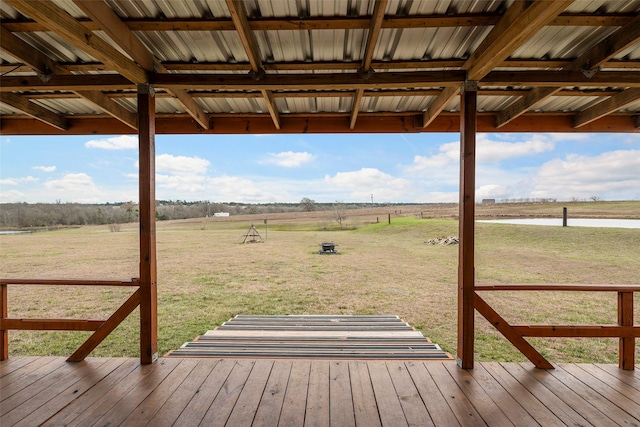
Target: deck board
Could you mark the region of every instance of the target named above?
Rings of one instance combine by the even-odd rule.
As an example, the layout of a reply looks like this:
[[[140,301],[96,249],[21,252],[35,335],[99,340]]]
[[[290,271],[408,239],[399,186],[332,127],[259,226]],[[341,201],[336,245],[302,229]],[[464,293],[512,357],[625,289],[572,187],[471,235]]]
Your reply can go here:
[[[551,371],[538,370],[528,363],[477,362],[475,370],[465,371],[448,361],[267,360],[192,358],[161,359],[153,365],[141,366],[136,358],[91,358],[79,363],[66,363],[63,358],[22,356],[18,360],[0,361],[1,403],[0,423],[3,427],[41,425],[61,426],[115,425],[190,426],[320,426],[339,425],[390,426],[413,425],[427,426],[482,425],[640,425],[640,380],[634,372],[623,371],[612,365],[561,364]],[[18,378],[26,380],[28,384],[20,387]],[[5,386],[4,379],[15,379]]]

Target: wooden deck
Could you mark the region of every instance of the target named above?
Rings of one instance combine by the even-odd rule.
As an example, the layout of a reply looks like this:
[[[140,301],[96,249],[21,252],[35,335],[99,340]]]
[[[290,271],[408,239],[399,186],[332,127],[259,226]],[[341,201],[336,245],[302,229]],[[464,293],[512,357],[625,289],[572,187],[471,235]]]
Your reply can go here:
[[[0,425],[7,427],[15,425],[97,425],[162,426],[166,425],[245,426],[400,426],[457,425],[524,426],[533,425],[640,426],[640,371],[622,371],[613,365],[564,364],[551,371],[537,370],[528,363],[478,363],[473,371],[460,370],[454,362],[432,361],[365,361],[163,358],[153,365],[140,365],[137,358],[90,358],[83,362],[69,363],[59,357],[33,357],[23,356],[0,362]]]

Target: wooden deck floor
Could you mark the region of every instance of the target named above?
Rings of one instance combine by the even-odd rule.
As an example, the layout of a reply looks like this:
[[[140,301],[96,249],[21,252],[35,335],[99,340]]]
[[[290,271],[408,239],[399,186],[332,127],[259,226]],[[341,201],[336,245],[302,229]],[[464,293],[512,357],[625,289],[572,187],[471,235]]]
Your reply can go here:
[[[552,371],[537,370],[527,363],[478,363],[473,371],[460,370],[454,362],[432,361],[237,360],[233,359],[164,358],[152,365],[141,366],[136,358],[91,358],[79,363],[68,363],[60,357],[14,357],[0,363],[0,423],[3,427],[44,425],[157,426],[171,425],[240,426],[402,426],[455,425],[526,426],[531,425],[640,426],[640,372],[620,370],[613,365],[564,364]]]

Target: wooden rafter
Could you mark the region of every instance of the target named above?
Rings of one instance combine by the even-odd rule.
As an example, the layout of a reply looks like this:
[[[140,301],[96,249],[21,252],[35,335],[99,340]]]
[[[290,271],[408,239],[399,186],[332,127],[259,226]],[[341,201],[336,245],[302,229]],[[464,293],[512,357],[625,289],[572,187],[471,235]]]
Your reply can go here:
[[[439,89],[404,89],[390,90],[365,90],[362,97],[414,97],[437,96],[443,91]],[[299,91],[273,92],[273,98],[337,98],[350,96],[348,91],[333,91],[327,90],[314,92],[308,91]],[[245,91],[229,93],[193,90],[188,93],[195,98],[214,99],[227,99],[231,97],[235,99],[262,98],[262,94],[257,91]],[[607,89],[563,88],[555,95],[566,97],[608,97],[613,96],[621,92],[620,90]],[[507,89],[494,88],[490,89],[478,89],[479,96],[522,96],[527,94],[530,90],[513,88]],[[45,93],[29,92],[22,92],[23,96],[29,99],[71,99],[76,98],[75,93],[65,92],[49,92]],[[136,98],[135,92],[117,92],[106,92],[105,95],[111,99],[124,98]],[[167,92],[161,91],[155,93],[157,99],[171,97]]]
[[[637,41],[640,37],[640,15],[630,22],[616,31],[578,57],[565,67],[566,70],[574,71],[579,70],[594,70],[601,66],[613,57],[619,52],[625,49]],[[496,118],[496,127],[499,128],[528,111],[534,108],[546,99],[558,93],[561,88],[557,87],[540,87],[534,89],[500,112]],[[581,118],[575,122],[579,123],[585,118]]]
[[[40,78],[46,80],[51,78],[54,74],[63,75],[71,75],[71,71],[53,61],[43,53],[14,35],[10,32],[2,28],[0,43],[5,51],[32,67],[38,74]],[[97,90],[91,91],[76,91],[76,94],[89,101],[108,114],[128,125],[133,129],[137,129],[137,120],[135,115],[128,110],[107,97],[101,92]],[[22,103],[23,106],[32,108],[31,104]],[[41,117],[51,118],[51,115],[45,115]],[[26,110],[25,113],[29,114]]]
[[[587,77],[582,71],[492,71],[480,81],[482,84],[488,86],[518,86],[541,87],[558,87],[573,86],[596,87],[640,87],[640,74],[636,71],[600,71],[591,77]]]
[[[463,67],[468,73],[468,80],[480,80],[504,60],[515,50],[537,33],[553,19],[570,5],[573,0],[552,1],[538,0],[527,6],[527,0],[517,0],[509,8],[480,45],[468,59]]]
[[[371,67],[373,56],[378,39],[381,30],[387,3],[387,0],[380,0],[375,2],[373,14],[368,31],[364,54],[359,72],[365,79],[369,77],[373,71]],[[354,129],[359,111],[363,96],[364,89],[357,89],[353,98],[353,104],[350,122],[350,129]]]
[[[272,62],[262,64],[265,71],[302,71],[325,70],[355,71],[361,67],[361,61],[318,61],[313,63],[302,61],[290,61],[286,62]],[[372,61],[371,68],[376,70],[429,69],[460,69],[464,63],[463,59],[450,58],[450,59],[377,61]],[[212,72],[223,71],[249,72],[250,68],[250,63],[204,62],[165,61],[161,64],[169,71],[181,71],[185,72],[204,71]],[[560,70],[569,66],[573,60],[567,59],[506,59],[497,67],[502,68],[520,68],[549,70],[554,69]],[[104,71],[106,68],[104,64],[97,62],[67,62],[58,64],[71,72],[81,72]],[[635,69],[640,68],[640,61],[632,59],[611,59],[600,66],[604,69]],[[12,72],[25,73],[31,71],[30,67],[26,65],[5,63],[0,65],[0,73]]]
[[[37,2],[22,0],[5,0],[9,5],[45,26],[48,30],[53,31],[72,44],[78,47],[97,59],[101,61],[134,83],[144,83],[147,79],[147,73],[134,62],[118,51],[107,42],[94,34],[53,2]]]
[[[456,87],[464,83],[465,71],[418,71],[395,73],[376,73],[367,80],[354,73],[299,74],[265,75],[259,82],[246,75],[218,74],[150,74],[150,83],[159,88],[232,91],[287,90],[323,91],[328,90],[352,90],[362,88],[366,90]],[[595,88],[610,87],[640,87],[640,73],[633,71],[602,71],[589,78],[580,71],[492,71],[479,81],[481,86],[506,86],[555,87],[578,86]],[[47,83],[35,76],[17,77],[0,77],[0,92],[36,91],[113,90],[132,90],[135,86],[121,75],[54,75]],[[233,97],[233,92],[228,92],[228,97]]]
[[[503,110],[498,113],[496,117],[496,128],[499,128],[503,126],[526,112],[532,109],[549,97],[558,93],[563,87],[540,87],[533,89]]]
[[[76,91],[77,94],[97,106],[108,114],[126,124],[133,129],[138,129],[137,120],[137,115],[115,102],[102,92],[100,91]]]
[[[147,72],[167,72],[166,68],[160,63],[127,26],[120,19],[107,4],[101,1],[74,0],[74,3],[94,22],[98,24],[98,28],[106,33],[116,43]],[[201,126],[207,130],[209,127],[209,121],[207,115],[186,91],[181,89],[170,90],[171,95],[175,97],[185,109],[190,116]]]
[[[42,76],[47,76],[56,73],[60,73],[60,68],[57,63],[52,60],[47,56],[3,27],[0,27],[0,49],[22,62]]]
[[[640,100],[640,88],[632,88],[619,93],[604,100],[576,114],[573,119],[573,123],[574,129],[585,125],[623,108],[630,104]]]
[[[248,21],[247,12],[241,0],[225,0],[231,16],[234,26],[250,62],[251,66],[251,73],[254,79],[260,80],[264,73],[257,43],[251,29]],[[269,88],[261,91],[268,110],[274,123],[275,128],[280,130],[280,119],[277,108],[274,101],[272,92]]]
[[[355,127],[359,111],[362,101],[364,93],[364,89],[357,89],[355,94],[353,98],[353,104],[351,113],[349,129],[354,129]]]
[[[516,0],[507,10],[474,52],[463,64],[462,69],[467,71],[466,79],[472,81],[480,80],[503,61],[516,49],[534,35],[571,4],[572,0],[548,2],[539,0],[528,6],[526,0]],[[455,96],[459,94],[459,89],[446,88],[432,103],[423,116],[423,127],[428,126]]]
[[[254,31],[303,30],[329,30],[368,29],[372,17],[364,16],[346,18],[342,17],[315,17],[298,19],[280,18],[252,18],[248,20],[250,29]],[[485,12],[467,14],[416,16],[411,15],[390,17],[384,21],[382,28],[427,28],[491,26],[496,24],[500,18],[500,13]],[[225,18],[183,18],[149,19],[126,18],[122,21],[133,31],[231,31],[235,30],[232,20]],[[549,26],[624,26],[636,16],[632,13],[599,13],[595,14],[573,13],[563,13],[549,22]],[[3,21],[3,25],[13,32],[45,31],[46,27],[35,21],[7,19]],[[90,20],[78,19],[86,28],[93,31],[98,29],[97,25]]]
[[[0,102],[1,102],[21,111],[31,117],[58,129],[64,130],[68,129],[69,125],[65,117],[30,101],[26,98],[20,95],[12,93],[0,93]]]
[[[614,56],[637,42],[640,38],[640,13],[636,18],[622,27],[589,50],[574,61],[576,65],[583,69],[593,70],[599,67]]]

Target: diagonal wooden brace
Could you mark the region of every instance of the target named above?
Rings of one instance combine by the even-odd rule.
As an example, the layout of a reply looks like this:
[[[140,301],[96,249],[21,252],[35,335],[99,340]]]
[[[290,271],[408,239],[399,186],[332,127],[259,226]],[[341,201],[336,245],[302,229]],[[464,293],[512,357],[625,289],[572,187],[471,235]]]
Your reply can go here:
[[[528,342],[517,332],[511,326],[508,322],[504,319],[494,310],[475,292],[474,301],[475,309],[500,332],[524,355],[538,368],[543,369],[554,369],[553,365],[549,362]]]
[[[93,333],[67,360],[67,362],[78,362],[83,360],[131,313],[140,303],[140,290],[138,289]]]

